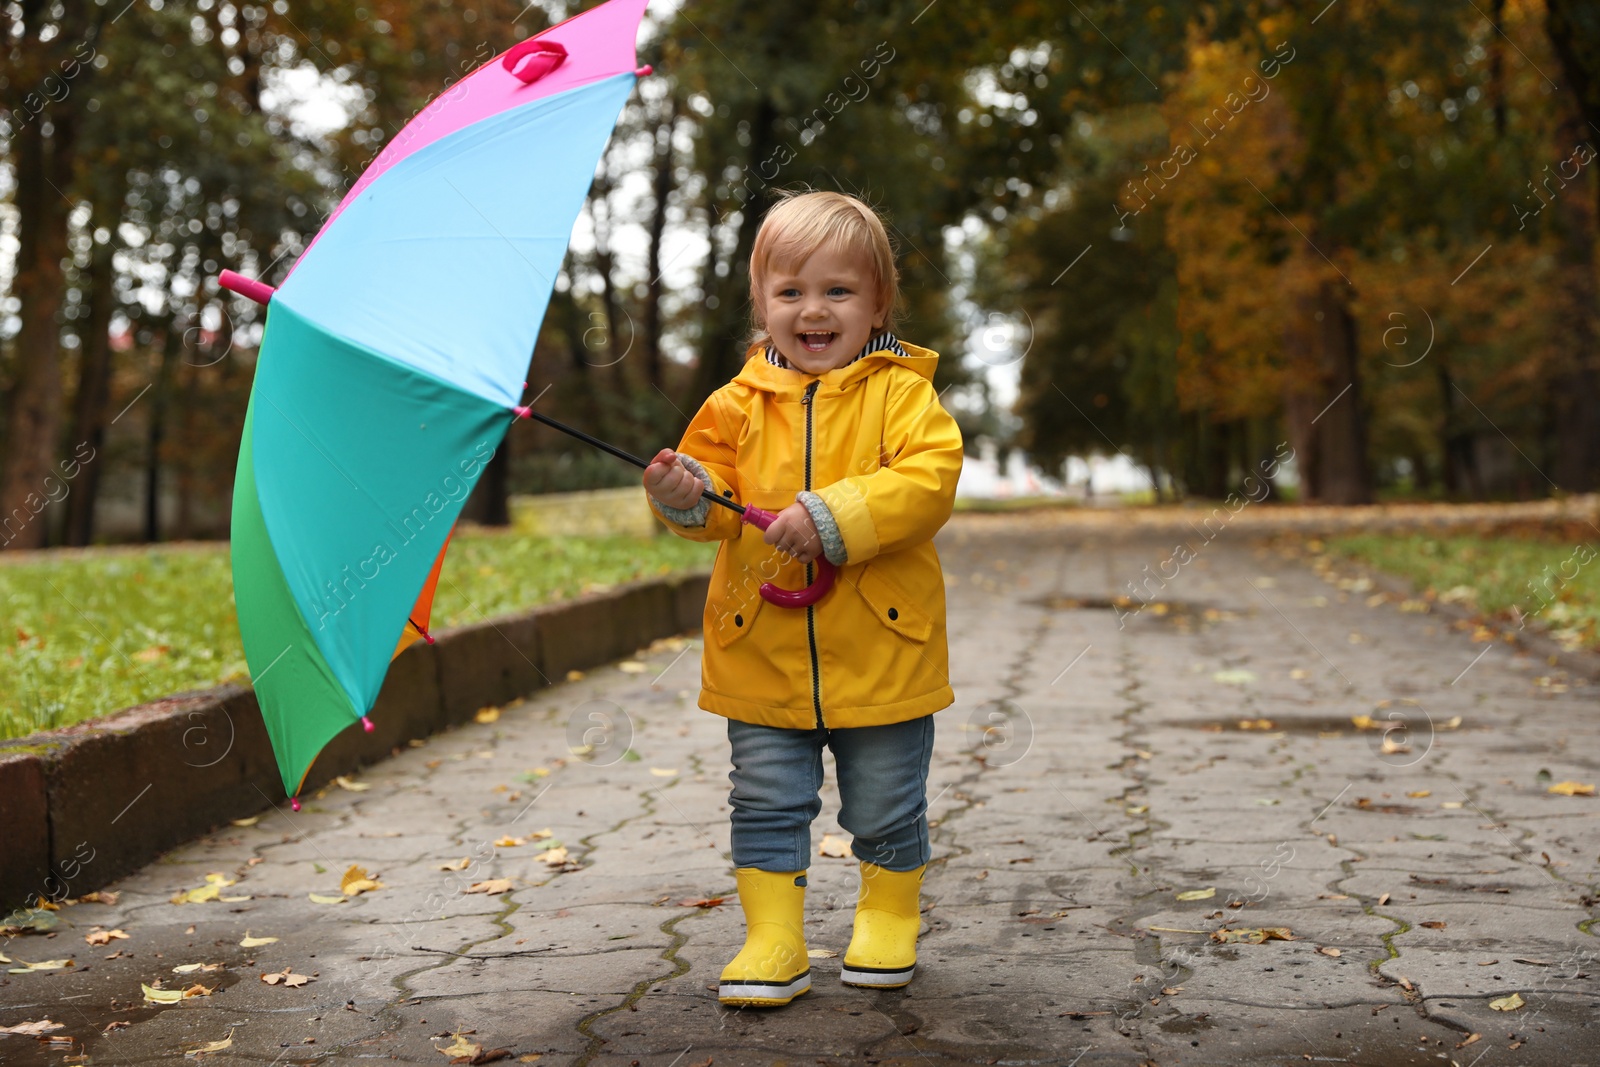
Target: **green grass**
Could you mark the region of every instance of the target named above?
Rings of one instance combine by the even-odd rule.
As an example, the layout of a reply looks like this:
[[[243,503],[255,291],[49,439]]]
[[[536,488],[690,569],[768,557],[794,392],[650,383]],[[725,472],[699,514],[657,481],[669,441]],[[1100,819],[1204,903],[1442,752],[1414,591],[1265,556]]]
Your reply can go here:
[[[99,716],[178,692],[248,678],[235,618],[227,545],[162,549],[0,565],[0,600],[6,625],[0,633],[0,739],[18,737]],[[716,547],[672,537],[541,538],[526,534],[466,533],[453,541],[437,590],[432,622],[435,629],[469,623],[618,583],[710,565]]]
[[[1328,548],[1409,580],[1417,590],[1465,603],[1486,614],[1514,619],[1519,613],[1533,623],[1543,623],[1558,640],[1570,647],[1596,647],[1600,622],[1600,539],[1568,541],[1549,536],[1518,537],[1462,534],[1386,533],[1329,538]]]

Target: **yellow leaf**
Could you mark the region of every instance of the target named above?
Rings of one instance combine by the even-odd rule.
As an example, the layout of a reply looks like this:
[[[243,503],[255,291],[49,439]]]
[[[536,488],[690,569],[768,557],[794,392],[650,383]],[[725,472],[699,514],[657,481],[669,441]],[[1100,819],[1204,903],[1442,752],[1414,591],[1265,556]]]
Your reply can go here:
[[[1276,724],[1272,720],[1264,718],[1249,720],[1239,720],[1237,724],[1240,730],[1270,730],[1274,728]]]
[[[1592,784],[1583,784],[1573,781],[1563,781],[1549,787],[1548,792],[1552,794],[1557,794],[1569,796],[1594,796],[1596,792],[1596,786]]]
[[[1379,728],[1379,724],[1369,715],[1364,714],[1360,715],[1352,716],[1351,721],[1356,728],[1364,730]]]
[[[129,935],[123,929],[105,930],[97,927],[83,938],[88,945],[107,945],[114,939],[129,939]]]
[[[1210,938],[1214,943],[1236,943],[1261,944],[1270,940],[1296,940],[1289,928],[1285,927],[1223,929],[1211,932]]]
[[[60,970],[69,969],[75,965],[75,961],[71,959],[59,959],[31,963],[21,960],[14,961],[23,966],[9,969],[8,973],[17,974],[23,974],[35,971]],[[4,962],[13,962],[9,959]]]
[[[384,887],[382,883],[372,878],[365,869],[357,865],[352,865],[345,873],[341,880],[341,892],[348,897],[353,897],[365,892],[373,891]]]
[[[273,943],[277,943],[280,939],[276,937],[255,937],[247,930],[246,934],[243,939],[239,942],[240,947],[249,948],[259,947]]]
[[[178,974],[190,974],[200,972],[214,972],[222,969],[223,963],[193,963],[173,967],[172,972]]]
[[[259,815],[241,819],[231,820],[231,824],[237,827],[246,828],[254,826],[258,823],[261,817]]]
[[[518,847],[527,843],[527,839],[523,838],[506,835],[498,839],[494,842],[494,846],[498,848],[511,848]]]
[[[1214,898],[1216,892],[1215,887],[1209,887],[1207,888],[1180,892],[1176,894],[1177,901],[1193,901]]]
[[[470,859],[467,857],[463,857],[458,860],[450,863],[436,865],[435,869],[447,871],[461,871],[466,869],[470,864]]]
[[[551,866],[560,866],[568,862],[568,851],[563,845],[543,850],[538,856],[541,861]]]
[[[231,1047],[233,1030],[230,1029],[229,1034],[225,1038],[185,1052],[185,1058],[197,1057],[205,1054],[223,1051]]]
[[[309,898],[312,902],[322,904],[340,904],[345,902],[346,898],[341,895],[338,896],[310,893]]]
[[[651,774],[658,777],[673,777],[678,774],[678,770],[674,768],[670,769],[666,768],[659,768],[653,767],[649,769]]]
[[[1319,953],[1331,957],[1338,958],[1343,954],[1341,949],[1334,947],[1320,946],[1315,950]]]
[[[480,893],[488,895],[498,895],[511,891],[513,887],[512,879],[492,879],[475,883],[467,889],[465,893]]]
[[[1490,1001],[1489,1006],[1492,1010],[1508,1012],[1517,1010],[1524,1006],[1525,1002],[1519,993],[1513,993],[1508,996]]]
[[[501,709],[497,707],[488,706],[480,709],[475,713],[475,721],[480,724],[489,724],[498,721],[501,715]]]
[[[1423,789],[1424,790],[1408,791],[1406,794],[1407,797],[1414,798],[1423,798],[1431,795],[1431,790]]]
[[[344,790],[358,792],[369,790],[371,786],[370,784],[356,781],[350,777],[341,775],[335,778],[335,782]]]
[[[644,673],[648,669],[647,664],[639,661],[625,661],[618,664],[618,669],[626,673],[635,674]]]
[[[544,828],[530,834],[528,839],[532,841],[547,839],[553,836],[553,831],[549,828]]]
[[[570,669],[566,675],[566,679],[569,683],[581,680],[585,677],[585,671],[574,669]]]
[[[281,985],[291,988],[298,988],[315,979],[304,975],[293,973],[289,967],[285,967],[281,972],[263,973],[260,979],[265,983],[271,985]]]
[[[184,991],[176,989],[170,990],[153,988],[149,985],[141,983],[144,999],[149,1002],[160,1004],[173,1004],[181,1002],[184,998]]]
[[[466,1057],[469,1061],[477,1056],[482,1050],[482,1046],[468,1041],[463,1035],[457,1032],[451,1045],[445,1048],[436,1048],[436,1051],[453,1058],[460,1057]]]
[[[849,844],[842,836],[829,833],[825,833],[819,847],[819,852],[822,856],[838,858],[848,858],[851,854]]]
[[[182,990],[182,995],[185,999],[195,997],[210,996],[214,991],[214,987],[206,987],[198,983]]]

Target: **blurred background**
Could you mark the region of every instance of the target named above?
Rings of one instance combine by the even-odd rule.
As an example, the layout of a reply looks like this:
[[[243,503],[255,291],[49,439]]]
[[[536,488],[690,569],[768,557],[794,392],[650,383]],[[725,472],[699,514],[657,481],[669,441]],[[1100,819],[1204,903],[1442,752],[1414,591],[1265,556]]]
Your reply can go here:
[[[1600,471],[1595,145],[1600,142],[1600,9],[1570,0],[1148,4],[1065,0],[989,7],[946,0],[775,5],[660,0],[647,17],[640,57],[651,64],[599,169],[530,365],[541,409],[641,454],[674,444],[704,397],[738,371],[749,326],[746,263],[756,227],[776,188],[835,189],[861,195],[889,219],[905,273],[906,338],[943,353],[937,386],[968,437],[962,495],[970,500],[1165,501],[1245,495],[1341,505],[1392,499],[1513,500],[1592,491]],[[0,449],[0,541],[6,549],[226,537],[236,455],[263,310],[215,286],[225,267],[276,285],[368,162],[427,101],[506,48],[587,5],[506,2],[30,0],[0,4]],[[504,525],[524,496],[636,485],[633,468],[526,421],[515,427],[468,506],[471,520]]]

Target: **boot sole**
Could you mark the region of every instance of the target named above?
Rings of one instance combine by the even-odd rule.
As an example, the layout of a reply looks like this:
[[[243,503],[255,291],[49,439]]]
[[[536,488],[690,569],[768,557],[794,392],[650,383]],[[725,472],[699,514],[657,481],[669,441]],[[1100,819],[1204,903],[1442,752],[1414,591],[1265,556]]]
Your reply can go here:
[[[841,969],[841,982],[846,985],[864,988],[887,989],[901,988],[910,984],[914,975],[915,965],[905,968],[888,970],[854,967],[847,964]]]
[[[719,1000],[722,1004],[743,1007],[776,1007],[785,1005],[810,990],[810,975],[809,970],[786,983],[773,983],[749,980],[722,981],[719,985]]]

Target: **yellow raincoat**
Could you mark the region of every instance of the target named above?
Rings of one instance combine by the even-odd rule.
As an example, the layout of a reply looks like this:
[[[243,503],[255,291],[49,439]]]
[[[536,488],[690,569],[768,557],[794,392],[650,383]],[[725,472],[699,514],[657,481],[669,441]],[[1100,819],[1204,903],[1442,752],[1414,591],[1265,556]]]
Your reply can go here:
[[[674,533],[695,541],[720,541],[704,615],[703,685],[698,706],[735,720],[784,728],[855,727],[895,723],[934,713],[955,701],[948,677],[944,580],[932,538],[950,516],[963,457],[961,433],[931,385],[938,354],[901,341],[905,356],[882,350],[818,376],[771,364],[753,346],[740,373],[706,400],[682,438],[678,451],[699,462],[719,495],[775,512],[795,503],[799,490],[811,489],[821,497],[836,522],[846,554],[834,588],[813,606],[797,610],[766,603],[757,592],[764,580],[792,589],[807,585],[816,565],[800,563],[763,542],[763,532],[726,507],[711,506],[702,526],[686,526],[669,518],[652,498],[651,506]]]

